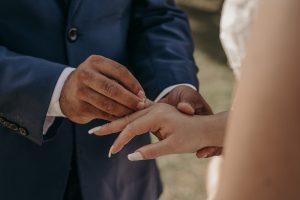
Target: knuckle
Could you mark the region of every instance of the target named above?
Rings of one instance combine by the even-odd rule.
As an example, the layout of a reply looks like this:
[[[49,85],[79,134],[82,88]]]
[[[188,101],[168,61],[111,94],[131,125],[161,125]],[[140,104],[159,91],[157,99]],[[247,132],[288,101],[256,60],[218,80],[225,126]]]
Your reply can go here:
[[[88,70],[84,69],[80,69],[82,70],[79,70],[77,74],[78,74],[78,78],[83,81],[84,81],[84,82],[88,80],[92,77],[92,73]]]
[[[133,83],[129,86],[134,89],[133,90],[137,92],[142,89],[139,84],[138,84],[134,82],[135,83]]]
[[[115,75],[113,76],[120,77],[127,77],[128,71],[125,67],[118,63],[110,63],[111,68],[112,72]]]
[[[124,118],[124,120],[125,124],[129,124],[130,122],[130,118],[127,114]]]
[[[112,113],[110,112],[114,111],[114,106],[113,106],[111,101],[107,100],[106,100],[104,101],[103,102],[103,107],[107,112]]]
[[[92,120],[86,117],[81,116],[79,117],[75,120],[77,124],[78,123],[81,124],[85,124],[91,121]]]
[[[84,99],[86,96],[86,90],[83,88],[79,88],[76,92],[76,96],[80,99]]]
[[[93,54],[94,55],[90,55],[87,60],[92,63],[94,62],[98,62],[102,60],[102,56],[97,55]]]
[[[110,96],[116,96],[117,93],[116,90],[117,89],[115,83],[112,83],[108,81],[105,81],[103,84],[103,88],[105,93],[106,93]]]

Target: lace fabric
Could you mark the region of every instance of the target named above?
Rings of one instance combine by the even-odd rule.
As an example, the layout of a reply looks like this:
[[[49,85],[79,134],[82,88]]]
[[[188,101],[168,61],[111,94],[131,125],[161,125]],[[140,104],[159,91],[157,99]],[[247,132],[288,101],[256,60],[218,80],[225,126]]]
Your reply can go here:
[[[225,0],[223,7],[222,16],[220,26],[221,31],[220,36],[223,47],[226,54],[228,58],[229,65],[233,70],[238,80],[240,74],[240,70],[241,64],[246,54],[246,47],[248,36],[249,38],[251,24],[256,13],[258,0]]]

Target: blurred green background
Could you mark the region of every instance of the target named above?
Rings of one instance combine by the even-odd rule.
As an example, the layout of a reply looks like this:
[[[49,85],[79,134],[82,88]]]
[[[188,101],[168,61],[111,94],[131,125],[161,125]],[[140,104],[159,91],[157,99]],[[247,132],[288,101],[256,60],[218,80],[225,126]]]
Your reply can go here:
[[[222,0],[177,0],[177,4],[188,14],[192,31],[195,48],[195,58],[199,68],[200,91],[212,107],[215,113],[227,110],[230,104],[234,80],[233,74],[229,67],[219,39],[219,24],[222,4]],[[163,157],[158,159],[158,163],[164,185],[164,192],[160,200],[206,200],[205,182],[207,166],[209,159],[198,160],[195,155],[173,155]]]

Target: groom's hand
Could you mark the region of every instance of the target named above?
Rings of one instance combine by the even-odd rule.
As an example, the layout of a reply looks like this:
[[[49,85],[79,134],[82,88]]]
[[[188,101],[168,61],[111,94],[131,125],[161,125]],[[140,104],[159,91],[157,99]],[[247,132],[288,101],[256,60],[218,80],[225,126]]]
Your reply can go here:
[[[166,103],[174,106],[178,108],[177,109],[186,114],[193,115],[195,114],[200,115],[208,115],[213,114],[211,107],[209,105],[204,99],[199,92],[188,86],[179,86],[175,88],[159,101],[161,103]]]
[[[190,87],[188,86],[179,86],[175,88],[174,88],[170,93],[158,102],[165,103],[175,106],[177,109],[183,113],[191,115],[209,115],[213,114],[211,107],[209,105],[201,95],[198,91],[196,91]],[[221,147],[207,147],[197,151],[196,156],[199,158],[205,158],[213,156],[219,155],[223,152]]]
[[[95,119],[113,120],[117,118],[122,117],[136,111],[144,108],[144,93],[142,88],[138,81],[134,77],[125,67],[118,63],[101,56],[91,56],[83,62],[77,69],[73,71],[67,79],[63,87],[60,98],[60,106],[63,114],[71,120],[77,123],[83,124]]]

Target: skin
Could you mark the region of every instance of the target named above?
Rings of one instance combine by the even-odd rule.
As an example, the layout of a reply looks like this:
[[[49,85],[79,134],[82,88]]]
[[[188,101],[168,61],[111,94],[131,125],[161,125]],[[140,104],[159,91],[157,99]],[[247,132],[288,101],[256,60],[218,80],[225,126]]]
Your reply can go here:
[[[166,103],[175,106],[181,112],[190,115],[212,115],[213,113],[212,109],[202,96],[198,92],[191,88],[186,86],[179,86],[172,90],[166,97],[161,99],[158,103]],[[205,147],[201,149],[200,149],[196,152],[196,156],[199,158],[206,158],[219,155],[222,153],[222,147],[218,147],[212,146],[214,147]],[[222,121],[217,122],[220,123],[224,123],[218,127],[221,127],[223,124],[224,128],[226,123],[223,119]],[[218,131],[225,133],[225,129],[223,129]]]
[[[244,63],[241,80],[237,91],[234,109],[231,113],[225,147],[225,159],[222,171],[220,187],[217,200],[287,200],[300,199],[299,185],[300,179],[300,160],[298,156],[300,151],[300,136],[299,132],[300,128],[300,81],[299,77],[300,71],[299,65],[300,61],[300,42],[299,38],[300,32],[299,20],[300,16],[300,1],[283,1],[265,0],[260,2],[257,16],[253,28],[248,50],[248,54]]]
[[[125,67],[118,63],[102,56],[93,55],[88,58],[74,71],[70,74],[63,87],[60,98],[60,106],[64,115],[74,122],[81,124],[87,123],[94,119],[102,119],[111,121],[129,114],[133,112],[144,108],[144,101],[145,97],[144,92],[140,84],[134,77]]]
[[[63,87],[60,98],[60,106],[64,115],[72,121],[80,124],[84,124],[96,119],[102,119],[112,121],[142,109],[145,108],[145,94],[140,84],[135,78],[125,67],[118,63],[102,56],[93,55],[88,58],[74,71],[70,74]],[[206,115],[213,113],[210,107],[201,95],[192,88],[185,86],[178,86],[162,99],[161,102],[177,107],[180,111],[191,115],[196,114]],[[209,151],[210,155],[215,154],[218,149],[210,148]],[[209,156],[207,152],[206,156]]]
[[[185,153],[193,153],[206,147],[217,147],[222,146],[225,126],[223,127],[227,118],[227,113],[221,113],[214,115],[188,115],[178,111],[175,107],[164,103],[156,103],[158,104],[153,104],[148,108],[105,125],[101,127],[101,129],[94,134],[99,135],[105,135],[117,132],[122,131],[114,143],[111,149],[111,153],[114,154],[118,152],[131,140],[136,136],[147,132],[151,132],[160,140],[159,142],[142,147],[135,151],[141,153],[144,160],[157,158],[157,157],[170,154]],[[204,157],[208,157],[210,155],[204,155]]]
[[[294,154],[300,151],[299,136],[300,124],[299,116],[300,89],[299,68],[300,58],[299,54],[300,50],[300,29],[298,25],[300,1],[282,1],[266,0],[260,2],[260,7],[258,17],[253,29],[247,57],[244,65],[240,84],[237,93],[234,109],[231,114],[226,142],[225,160],[222,172],[222,177],[217,200],[253,200],[271,200],[300,199],[299,187],[300,175],[300,160]],[[195,151],[202,145],[221,145],[222,141],[218,131],[214,134],[206,134],[204,138],[198,130],[209,131],[202,128],[213,120],[208,120],[211,116],[189,116],[179,112],[174,107],[163,104],[156,104],[144,110],[105,126],[95,134],[103,135],[116,130],[123,130],[114,145],[113,152],[117,152],[133,137],[145,131],[153,131],[161,141],[155,144],[151,144],[138,150],[146,160],[165,154]],[[226,118],[224,113],[219,116]],[[220,130],[225,127],[216,127]],[[197,126],[202,122],[202,126]]]

